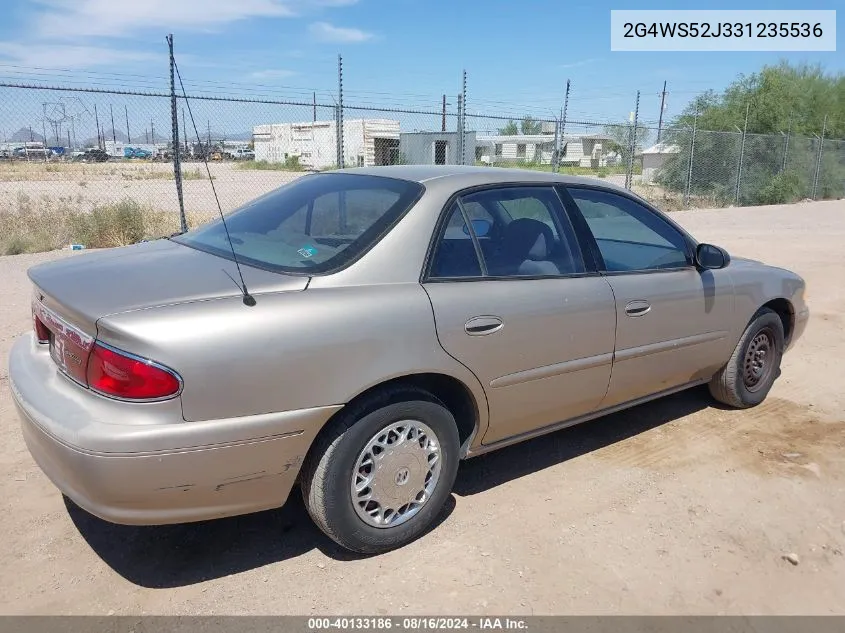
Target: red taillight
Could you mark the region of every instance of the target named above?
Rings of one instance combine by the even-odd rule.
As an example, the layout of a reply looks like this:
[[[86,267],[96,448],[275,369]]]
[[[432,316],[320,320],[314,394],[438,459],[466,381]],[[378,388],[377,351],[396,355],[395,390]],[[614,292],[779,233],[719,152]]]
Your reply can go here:
[[[33,315],[34,329],[37,339],[39,343],[45,344],[49,343],[50,334],[49,330],[34,313]]]
[[[181,387],[180,381],[174,373],[150,361],[131,356],[95,342],[91,352],[87,367],[87,381],[90,388],[105,395],[130,400],[150,400],[167,398],[176,395]]]

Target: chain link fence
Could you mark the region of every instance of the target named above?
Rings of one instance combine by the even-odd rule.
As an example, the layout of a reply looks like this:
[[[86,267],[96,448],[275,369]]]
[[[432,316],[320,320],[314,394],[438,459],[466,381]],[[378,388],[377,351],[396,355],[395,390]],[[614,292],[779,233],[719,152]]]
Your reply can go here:
[[[305,101],[236,98],[201,94],[186,98],[177,94],[3,83],[0,93],[0,254],[57,248],[77,241],[95,247],[179,232],[182,214],[191,228],[217,216],[217,199],[225,213],[306,173],[337,168],[405,164],[468,165],[530,169],[599,178],[627,188],[667,210],[697,207],[764,204],[845,197],[845,140],[787,134],[765,135],[684,127],[658,129],[639,123],[636,114],[626,123],[566,120],[564,107],[557,113],[509,116],[476,111],[467,100],[465,81],[462,93],[438,109],[393,108],[358,104],[339,98]],[[181,176],[182,201],[177,194],[177,173]]]

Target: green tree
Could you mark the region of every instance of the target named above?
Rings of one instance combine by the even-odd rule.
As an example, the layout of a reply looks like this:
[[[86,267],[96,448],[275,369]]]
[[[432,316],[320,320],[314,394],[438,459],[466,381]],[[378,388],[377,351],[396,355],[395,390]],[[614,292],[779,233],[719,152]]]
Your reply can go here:
[[[521,121],[520,126],[522,134],[529,135],[536,135],[541,133],[542,129],[542,124],[531,117],[526,115]]]
[[[649,129],[638,125],[635,132],[634,127],[632,123],[622,123],[618,124],[612,124],[604,126],[604,133],[609,139],[606,143],[606,151],[618,153],[624,165],[628,162],[631,152],[632,136],[635,136],[634,149],[635,154],[643,148],[648,140],[649,134]]]
[[[740,75],[723,93],[709,92],[698,97],[672,122],[665,138],[667,144],[675,145],[678,151],[667,161],[658,176],[658,181],[670,190],[685,191],[688,177],[691,195],[731,202],[736,195],[741,153],[743,158],[738,200],[743,204],[764,204],[794,201],[812,195],[819,146],[817,137],[825,124],[825,139],[833,139],[845,137],[845,74],[827,74],[818,66],[781,64],[766,67],[751,75]],[[826,140],[819,172],[818,197],[836,197],[845,195],[845,155],[840,149],[842,142]],[[748,111],[748,131],[743,148],[741,131]],[[694,122],[696,129],[691,171],[690,162]]]
[[[499,135],[515,135],[519,133],[518,127],[516,122],[512,120],[509,120],[508,123],[498,130]]]

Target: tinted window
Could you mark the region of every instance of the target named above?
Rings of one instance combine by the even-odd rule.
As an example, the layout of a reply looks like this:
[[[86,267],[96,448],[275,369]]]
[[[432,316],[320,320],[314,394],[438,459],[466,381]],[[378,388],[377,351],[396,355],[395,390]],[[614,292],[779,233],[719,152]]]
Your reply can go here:
[[[588,189],[568,188],[569,192],[585,219],[596,241],[608,271],[632,271],[682,267],[689,264],[686,244],[682,234],[655,214],[630,198],[605,191]]]
[[[442,238],[436,248],[431,269],[431,277],[440,278],[455,278],[478,277],[482,275],[482,271],[471,236],[457,204],[452,204]]]
[[[573,231],[555,191],[549,187],[509,187],[482,191],[462,196],[461,203],[473,223],[488,275],[503,277],[526,276],[552,276],[585,272],[583,262]],[[475,277],[482,273],[471,237],[456,203],[449,212],[448,223],[436,249],[431,272],[431,277]]]
[[[341,267],[373,245],[389,225],[403,214],[415,201],[423,190],[420,184],[389,178],[347,174],[318,174],[306,176],[255,200],[227,216],[227,224],[238,259],[244,263],[281,271],[317,273]],[[173,240],[229,259],[233,258],[222,222],[218,220],[177,237]]]

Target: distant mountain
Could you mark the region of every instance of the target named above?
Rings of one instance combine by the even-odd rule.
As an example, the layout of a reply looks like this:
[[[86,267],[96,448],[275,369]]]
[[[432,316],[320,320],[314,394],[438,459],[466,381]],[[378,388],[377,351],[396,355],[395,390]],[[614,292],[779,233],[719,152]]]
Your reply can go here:
[[[253,136],[251,131],[238,133],[226,135],[219,135],[218,138],[224,138],[228,140],[243,141],[251,141]]]
[[[30,141],[43,142],[44,138],[42,135],[28,128],[22,127],[14,134],[8,138],[8,142],[28,142]]]

